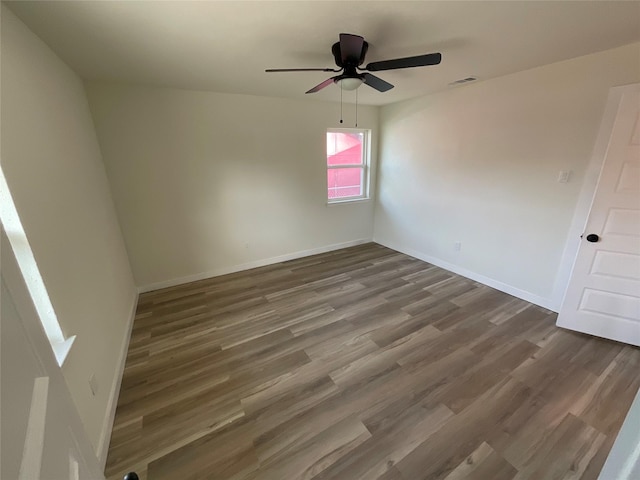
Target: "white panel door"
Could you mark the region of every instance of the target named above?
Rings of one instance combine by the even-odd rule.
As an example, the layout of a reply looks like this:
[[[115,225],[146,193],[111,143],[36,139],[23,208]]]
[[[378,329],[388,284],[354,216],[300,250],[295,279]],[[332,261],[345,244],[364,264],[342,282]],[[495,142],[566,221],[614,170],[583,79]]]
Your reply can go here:
[[[559,326],[602,337],[640,346],[640,96],[639,87],[625,92],[621,97],[594,199],[562,307],[557,322]]]

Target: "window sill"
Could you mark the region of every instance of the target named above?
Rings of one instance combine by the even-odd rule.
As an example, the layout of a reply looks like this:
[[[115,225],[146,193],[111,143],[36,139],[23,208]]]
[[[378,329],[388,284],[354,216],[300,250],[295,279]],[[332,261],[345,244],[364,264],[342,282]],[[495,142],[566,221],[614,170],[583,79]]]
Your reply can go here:
[[[327,201],[327,206],[331,206],[338,205],[356,203],[367,202],[371,200],[370,196],[365,198],[357,198],[341,200],[333,201]]]

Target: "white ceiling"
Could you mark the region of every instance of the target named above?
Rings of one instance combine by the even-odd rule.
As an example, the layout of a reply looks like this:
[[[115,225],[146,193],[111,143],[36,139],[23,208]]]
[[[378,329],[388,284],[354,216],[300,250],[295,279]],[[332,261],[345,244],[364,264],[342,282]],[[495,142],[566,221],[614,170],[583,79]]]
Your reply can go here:
[[[335,67],[330,49],[341,32],[363,35],[370,45],[365,63],[440,51],[443,56],[442,64],[436,66],[376,73],[397,87],[383,94],[363,85],[359,90],[359,103],[382,105],[450,88],[448,83],[470,75],[482,80],[634,42],[640,40],[640,2],[636,1],[497,1],[237,1],[28,1],[6,2],[13,11],[83,78],[202,90],[304,99],[305,91],[332,75],[324,72],[284,73],[264,73],[265,68]],[[333,85],[312,96],[314,100],[339,101],[339,88]],[[346,91],[344,100],[352,100],[355,93]]]

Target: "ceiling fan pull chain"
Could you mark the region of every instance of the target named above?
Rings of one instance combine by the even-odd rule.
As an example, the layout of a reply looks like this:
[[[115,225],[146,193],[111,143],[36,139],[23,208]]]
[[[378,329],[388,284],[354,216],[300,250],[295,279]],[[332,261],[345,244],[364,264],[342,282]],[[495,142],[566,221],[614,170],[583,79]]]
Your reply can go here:
[[[355,126],[357,129],[358,125],[358,91],[356,88],[356,97],[355,116]]]
[[[340,94],[341,92],[340,99],[340,124],[344,123],[343,122],[343,89],[341,83],[340,86]]]

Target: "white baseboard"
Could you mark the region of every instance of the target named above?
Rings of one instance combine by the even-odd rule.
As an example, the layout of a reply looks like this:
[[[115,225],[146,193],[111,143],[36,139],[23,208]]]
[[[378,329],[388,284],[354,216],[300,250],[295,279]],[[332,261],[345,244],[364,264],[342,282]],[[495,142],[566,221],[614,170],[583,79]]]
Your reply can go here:
[[[97,448],[97,453],[99,464],[104,472],[107,460],[108,450],[116,412],[117,402],[121,386],[129,344],[136,312],[138,301],[137,291],[132,305],[125,336],[124,336],[118,358],[118,368],[112,384],[110,388],[110,395],[107,406],[107,414],[104,421],[101,434]]]
[[[485,276],[471,271],[459,266],[431,256],[424,253],[389,242],[379,240],[374,238],[374,242],[392,249],[419,259],[462,276],[481,283],[495,289],[555,312],[559,312],[559,306],[550,299],[542,297]]]
[[[373,238],[366,238],[305,250],[270,258],[258,260],[237,265],[217,269],[209,271],[145,285],[139,288],[139,293],[143,293],[188,283],[214,277],[229,274],[296,259],[349,247],[371,242]]]

